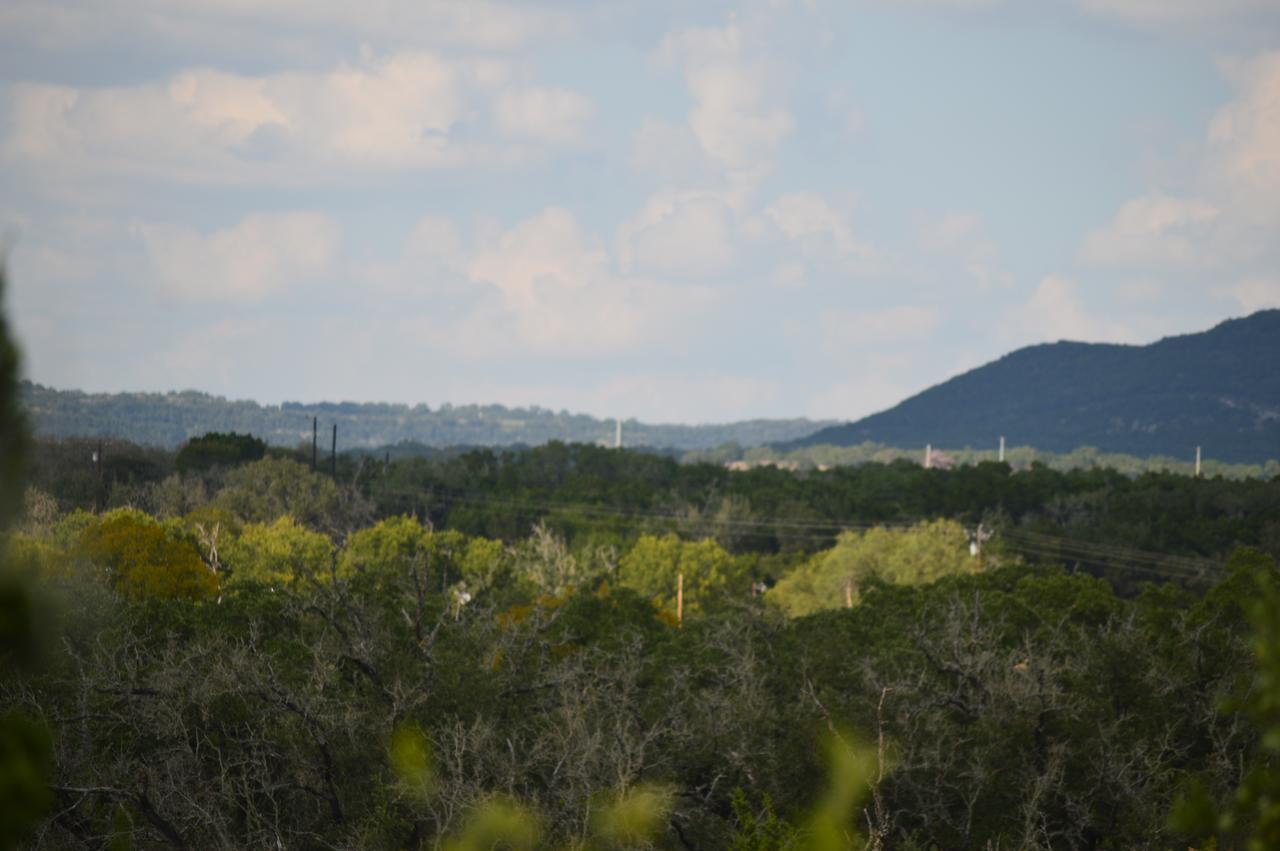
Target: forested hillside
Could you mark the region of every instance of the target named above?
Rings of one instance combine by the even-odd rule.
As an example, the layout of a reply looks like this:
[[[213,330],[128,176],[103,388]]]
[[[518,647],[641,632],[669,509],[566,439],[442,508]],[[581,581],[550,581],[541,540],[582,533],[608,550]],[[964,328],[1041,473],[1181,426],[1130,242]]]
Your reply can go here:
[[[510,408],[500,405],[409,405],[370,403],[285,403],[278,406],[212,396],[201,392],[92,394],[24,382],[20,392],[38,437],[112,437],[147,445],[171,448],[206,432],[241,432],[255,435],[273,445],[291,447],[312,439],[312,417],[318,417],[325,431],[320,440],[328,447],[330,425],[337,423],[339,444],[344,449],[414,443],[427,447],[537,445],[551,440],[614,443],[616,421],[540,408]],[[630,418],[623,422],[623,445],[684,449],[704,449],[732,442],[748,447],[791,440],[830,424],[798,418],[785,420],[755,420],[713,425],[667,425],[642,423]]]
[[[1201,445],[1207,454],[1224,461],[1258,463],[1280,457],[1280,338],[1280,310],[1269,310],[1223,323],[1206,332],[1167,338],[1143,347],[1063,342],[1027,347],[929,389],[888,410],[849,424],[827,428],[794,442],[789,446],[852,445],[870,441],[897,446],[991,447],[1004,435],[1009,442],[1063,453],[1084,446],[1141,456],[1166,455],[1187,458]]]

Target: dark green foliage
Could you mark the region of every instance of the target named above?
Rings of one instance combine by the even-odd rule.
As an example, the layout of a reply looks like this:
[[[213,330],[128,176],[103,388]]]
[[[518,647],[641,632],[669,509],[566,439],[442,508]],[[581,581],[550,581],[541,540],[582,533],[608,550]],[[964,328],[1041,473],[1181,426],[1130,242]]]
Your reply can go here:
[[[1088,445],[1111,452],[1189,457],[1202,445],[1210,456],[1228,461],[1260,463],[1277,457],[1280,445],[1280,420],[1274,417],[1280,401],[1280,315],[1280,310],[1265,310],[1243,319],[1229,320],[1206,332],[1167,338],[1144,347],[1063,342],[1027,347],[931,388],[888,410],[849,424],[823,429],[790,445],[849,445],[872,441],[897,446],[991,446],[1004,434],[1011,442],[1061,452]]]
[[[4,529],[18,515],[22,507],[26,452],[29,440],[27,421],[18,395],[19,369],[19,355],[17,345],[10,332],[7,317],[0,306],[0,530]],[[0,303],[6,297],[7,284],[3,261],[0,257]]]
[[[23,395],[38,436],[54,438],[96,436],[120,438],[157,446],[176,447],[192,437],[211,431],[260,434],[272,446],[295,447],[304,441],[310,447],[313,416],[323,424],[338,423],[340,447],[373,448],[415,443],[425,447],[538,445],[552,440],[613,443],[615,421],[541,408],[510,408],[500,405],[443,405],[433,410],[425,404],[415,406],[377,403],[287,403],[277,406],[219,397],[193,391],[163,394],[153,393],[91,394],[24,383]],[[748,446],[797,439],[831,422],[797,419],[755,420],[719,425],[682,425],[644,424],[630,419],[624,423],[624,439],[627,446],[651,446],[678,449],[707,449],[733,440]]]
[[[0,850],[17,846],[53,801],[46,783],[51,766],[51,744],[48,730],[40,721],[14,708],[16,703],[0,699],[5,709],[0,716]],[[23,675],[38,671],[45,658],[41,629],[49,619],[24,564],[16,563],[7,541],[0,537],[0,690],[6,690]],[[17,346],[10,333],[6,316],[0,307],[0,534],[16,519],[22,507],[25,453],[28,443],[26,421],[20,410],[17,390],[19,363]],[[5,280],[4,267],[0,263],[0,299],[4,298]]]
[[[199,437],[191,438],[179,448],[175,458],[175,466],[179,472],[204,471],[216,466],[229,467],[261,459],[266,455],[266,442],[249,434],[211,432]]]

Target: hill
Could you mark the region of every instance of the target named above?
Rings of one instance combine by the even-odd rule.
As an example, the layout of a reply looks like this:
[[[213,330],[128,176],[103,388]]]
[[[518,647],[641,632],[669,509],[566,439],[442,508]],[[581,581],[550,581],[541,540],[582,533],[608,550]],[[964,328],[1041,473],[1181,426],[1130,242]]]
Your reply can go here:
[[[90,394],[24,382],[20,393],[38,436],[121,438],[141,444],[172,448],[192,437],[212,431],[251,433],[274,445],[292,447],[311,439],[313,415],[320,420],[322,446],[328,446],[331,423],[338,423],[339,449],[372,448],[413,442],[427,447],[535,445],[553,441],[613,444],[615,421],[541,408],[510,408],[500,405],[445,405],[439,406],[341,402],[308,404],[288,402],[278,406],[220,397],[198,392]],[[832,423],[803,419],[759,420],[707,425],[664,425],[625,420],[622,439],[625,446],[699,450],[730,443],[753,446],[795,439]]]
[[[1026,347],[926,390],[885,411],[848,424],[830,427],[778,447],[786,449],[820,445],[850,446],[870,441],[897,446],[994,446],[1002,434],[1009,442],[1061,453],[1082,446],[1141,456],[1162,455],[1190,457],[1199,445],[1215,459],[1253,464],[1280,457],[1280,310],[1266,310],[1241,319],[1228,320],[1205,332],[1166,338],[1145,346],[1062,342]]]

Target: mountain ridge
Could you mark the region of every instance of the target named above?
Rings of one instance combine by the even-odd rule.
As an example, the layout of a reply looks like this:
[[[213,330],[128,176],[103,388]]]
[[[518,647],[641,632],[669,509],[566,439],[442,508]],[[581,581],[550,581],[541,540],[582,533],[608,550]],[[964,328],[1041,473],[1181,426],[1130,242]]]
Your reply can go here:
[[[248,432],[275,446],[294,446],[311,438],[312,416],[321,420],[321,441],[328,446],[330,424],[338,424],[339,449],[370,449],[410,442],[432,447],[471,445],[535,445],[552,440],[612,444],[617,421],[538,407],[514,408],[498,405],[443,405],[337,402],[262,404],[249,400],[235,400],[198,391],[95,393],[56,389],[24,380],[20,394],[37,436],[53,438],[80,437],[118,438],[172,449],[191,437],[214,431]],[[732,442],[751,447],[793,439],[836,422],[795,419],[756,419],[720,424],[656,424],[623,419],[623,446],[693,450],[709,449]]]
[[[1242,318],[1227,320],[1206,331],[1167,337],[1145,345],[1061,341],[1025,347],[929,388],[882,412],[779,445],[783,450],[818,445],[851,445],[868,441],[896,445],[973,446],[995,444],[1002,434],[1009,441],[1052,451],[1067,451],[1084,445],[1126,454],[1188,456],[1198,445],[1222,460],[1252,463],[1280,456],[1280,310],[1263,310]]]

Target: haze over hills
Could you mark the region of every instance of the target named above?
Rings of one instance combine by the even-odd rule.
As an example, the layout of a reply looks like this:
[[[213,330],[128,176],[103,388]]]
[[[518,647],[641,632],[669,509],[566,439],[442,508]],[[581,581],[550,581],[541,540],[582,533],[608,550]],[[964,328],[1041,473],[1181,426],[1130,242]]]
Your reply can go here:
[[[86,393],[23,382],[22,399],[39,437],[112,437],[160,447],[174,448],[189,438],[213,431],[250,433],[278,446],[294,446],[311,438],[313,416],[319,418],[322,445],[329,446],[331,424],[338,424],[338,449],[373,448],[405,443],[434,447],[478,445],[537,445],[551,440],[612,444],[615,437],[615,420],[540,408],[511,408],[500,405],[445,405],[437,406],[354,402],[266,405],[190,391],[167,393]],[[735,442],[746,447],[796,439],[835,422],[798,419],[760,420],[708,425],[652,424],[623,420],[623,446],[698,450]]]
[[[1210,456],[1226,461],[1254,463],[1280,457],[1280,310],[1268,310],[1222,323],[1208,331],[1166,338],[1145,346],[1061,342],[1024,348],[921,392],[890,409],[848,424],[826,428],[779,448],[876,442],[897,446],[994,446],[1002,434],[1011,444],[1023,444],[1050,451],[1067,451],[1082,446],[1136,455],[1191,456],[1198,445]]]

